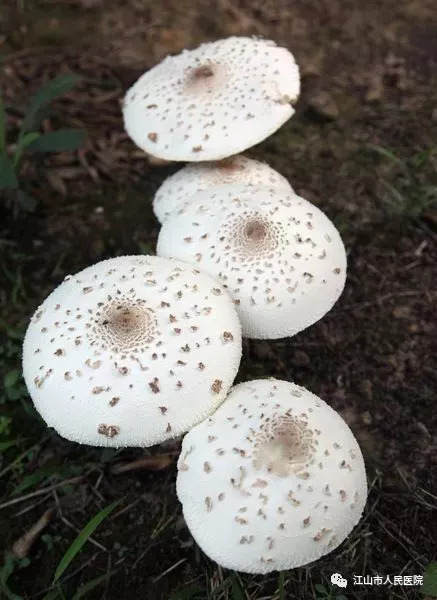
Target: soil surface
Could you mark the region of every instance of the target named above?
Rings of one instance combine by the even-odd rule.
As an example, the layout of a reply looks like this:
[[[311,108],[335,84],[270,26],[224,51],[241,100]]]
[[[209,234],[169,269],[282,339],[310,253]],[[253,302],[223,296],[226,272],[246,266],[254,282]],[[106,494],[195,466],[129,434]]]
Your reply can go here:
[[[437,70],[435,3],[431,0],[383,0],[371,3],[346,0],[276,0],[125,1],[82,0],[17,2],[8,0],[0,15],[1,84],[7,107],[11,142],[32,93],[47,79],[67,71],[83,76],[75,90],[53,104],[51,116],[44,121],[45,130],[60,126],[85,128],[89,135],[82,150],[26,162],[22,174],[38,204],[32,213],[14,212],[0,202],[0,368],[4,375],[19,367],[19,340],[34,309],[64,277],[102,259],[126,253],[153,253],[159,227],[150,207],[155,189],[176,167],[151,165],[124,133],[120,111],[122,95],[139,75],[169,53],[229,35],[262,35],[292,50],[302,71],[302,93],[295,116],[270,138],[247,153],[266,161],[290,180],[295,190],[327,213],[342,233],[349,257],[347,286],[335,308],[321,321],[290,340],[246,341],[238,382],[270,375],[306,386],[341,413],[361,443],[371,489],[364,518],[339,549],[314,564],[285,574],[285,599],[323,598],[316,583],[330,588],[329,576],[338,571],[351,582],[354,575],[420,575],[436,556],[437,538],[436,298],[437,258],[436,210],[424,200],[430,186],[436,186]],[[98,511],[118,499],[122,502],[82,549],[63,576],[62,593],[69,600],[80,586],[102,575],[102,582],[85,597],[112,600],[137,596],[151,600],[167,600],[179,590],[199,589],[180,598],[241,598],[255,600],[279,598],[277,573],[266,577],[234,576],[207,559],[194,543],[183,520],[175,492],[176,459],[179,440],[145,452],[141,450],[110,451],[80,446],[63,440],[36,418],[24,392],[18,400],[2,399],[1,412],[10,420],[10,438],[20,438],[18,448],[5,450],[0,463],[0,541],[6,551],[52,507],[51,520],[7,581],[10,589],[21,598],[43,598],[51,588],[56,567],[75,535]],[[350,598],[423,598],[419,587],[349,585],[347,590],[333,590]],[[151,456],[144,468],[120,472],[120,464]],[[54,470],[32,483],[27,477],[43,468]],[[29,487],[15,490],[25,480]]]

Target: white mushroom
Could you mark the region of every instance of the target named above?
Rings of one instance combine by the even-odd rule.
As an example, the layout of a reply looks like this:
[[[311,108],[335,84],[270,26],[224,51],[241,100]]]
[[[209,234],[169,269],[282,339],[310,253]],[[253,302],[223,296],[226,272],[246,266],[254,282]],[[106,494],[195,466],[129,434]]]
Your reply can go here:
[[[279,47],[272,41],[245,37],[231,37],[226,39],[203,44],[194,50],[185,50],[177,56],[169,56],[142,76],[127,92],[123,108],[124,122],[127,133],[140,148],[156,157],[176,161],[194,161],[217,160],[236,154],[258,143],[276,131],[294,112],[292,105],[297,99],[300,89],[299,70],[292,55],[287,49]]]
[[[126,256],[100,262],[64,280],[41,305],[33,316],[25,337],[23,351],[23,368],[26,384],[37,409],[47,423],[67,439],[98,446],[149,446],[179,435],[212,413],[223,400],[235,377],[241,356],[241,328],[232,302],[221,286],[209,277],[186,264],[153,256]]]
[[[213,415],[190,431],[184,438],[178,465],[177,494],[182,503],[185,520],[196,542],[208,556],[224,567],[250,573],[263,573],[294,568],[314,561],[333,550],[343,541],[360,519],[366,502],[367,486],[364,462],[358,443],[344,420],[322,400],[304,388],[288,382],[271,379],[252,381],[235,386],[225,401]]]
[[[297,195],[276,189],[256,189],[245,186],[223,186],[195,194],[177,215],[167,219],[160,231],[157,248],[158,255],[177,258],[194,264],[222,283],[233,297],[242,323],[243,335],[252,338],[272,339],[294,335],[317,321],[331,309],[343,290],[346,276],[346,253],[338,231],[326,215],[315,206]]]
[[[267,164],[244,156],[239,155],[222,161],[191,164],[184,167],[174,174],[166,179],[157,191],[153,203],[153,208],[156,216],[161,223],[168,217],[174,214],[179,207],[188,200],[195,193],[215,187],[230,184],[241,184],[279,188],[289,192],[293,191],[286,178],[281,175]]]

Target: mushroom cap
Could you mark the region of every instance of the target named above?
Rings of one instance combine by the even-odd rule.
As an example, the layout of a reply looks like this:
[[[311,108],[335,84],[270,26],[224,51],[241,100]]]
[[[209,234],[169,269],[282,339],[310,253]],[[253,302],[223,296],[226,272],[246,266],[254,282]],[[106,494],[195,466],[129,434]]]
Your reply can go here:
[[[307,564],[330,552],[343,541],[360,519],[366,502],[367,486],[364,461],[356,439],[341,416],[310,391],[292,383],[271,379],[250,381],[233,387],[226,400],[212,416],[191,430],[184,438],[178,463],[177,494],[183,506],[184,518],[196,542],[208,556],[224,567],[250,573],[263,573],[294,568]]]
[[[180,206],[188,201],[193,194],[218,186],[233,184],[242,184],[265,187],[280,188],[293,193],[292,188],[287,179],[265,163],[240,155],[222,161],[201,163],[187,165],[165,180],[156,193],[153,202],[153,210],[160,223],[164,222],[168,217],[173,215]]]
[[[223,400],[237,372],[241,356],[241,329],[235,309],[228,295],[218,283],[189,265],[153,256],[124,256],[100,262],[64,280],[39,307],[31,320],[24,339],[23,356],[23,372],[28,389],[36,407],[48,425],[55,428],[60,435],[70,440],[97,446],[150,446],[181,434],[213,412]]]
[[[294,114],[291,104],[297,99],[300,89],[299,70],[292,55],[287,49],[279,47],[272,41],[245,37],[231,37],[214,42],[205,43],[193,50],[185,50],[177,56],[168,56],[160,63],[142,75],[126,94],[123,107],[125,129],[134,142],[145,151],[159,158],[177,161],[193,161],[218,160],[238,153],[260,142],[273,133]]]
[[[294,335],[317,321],[331,309],[343,290],[346,277],[346,251],[337,229],[322,211],[301,197],[283,190],[262,188],[256,189],[245,186],[223,186],[195,194],[178,213],[164,222],[159,235],[157,247],[157,255],[177,258],[194,264],[200,269],[210,274],[224,285],[233,298],[242,324],[243,335],[250,338],[272,339]]]

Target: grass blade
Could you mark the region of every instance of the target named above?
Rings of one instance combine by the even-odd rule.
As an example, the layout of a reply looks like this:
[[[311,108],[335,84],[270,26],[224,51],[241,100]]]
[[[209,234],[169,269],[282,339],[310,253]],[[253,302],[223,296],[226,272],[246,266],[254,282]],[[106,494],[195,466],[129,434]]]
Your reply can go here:
[[[99,585],[107,580],[112,574],[105,573],[104,575],[99,576],[80,586],[72,598],[72,600],[79,600],[87,595],[91,591]]]
[[[8,156],[5,151],[0,152],[0,189],[18,189],[18,182],[16,178],[14,167],[12,162]]]
[[[232,600],[245,600],[244,597],[242,589],[235,573],[232,578],[232,589],[231,587],[232,593]]]
[[[382,147],[373,145],[369,145],[368,148],[372,151],[379,154],[380,155],[394,163],[398,164],[400,166],[405,167],[405,165],[403,161],[395,154],[392,151]]]
[[[46,153],[53,152],[67,152],[77,150],[82,144],[86,137],[86,132],[81,130],[67,129],[62,129],[55,131],[46,133],[42,135],[31,144],[28,146],[29,151]]]
[[[285,575],[284,571],[280,571],[279,576],[279,586],[278,584],[279,590],[279,600],[285,600],[285,592],[284,583]]]
[[[20,138],[28,131],[39,126],[39,124],[36,119],[39,111],[57,97],[71,90],[80,79],[79,76],[72,74],[67,74],[65,75],[61,75],[50,81],[38,90],[23,120],[20,133]]]
[[[23,600],[22,597],[12,592],[8,586],[8,579],[13,573],[15,569],[16,565],[16,560],[11,553],[7,553],[5,557],[4,565],[0,569],[0,589],[8,600]]]
[[[94,516],[82,530],[67,550],[60,562],[55,572],[54,580],[58,581],[65,571],[71,562],[79,552],[88,539],[105,518],[117,507],[122,500],[118,500],[109,505]]]
[[[6,116],[4,104],[2,95],[0,92],[0,153],[6,150]]]
[[[41,134],[37,132],[30,132],[25,134],[19,138],[15,152],[13,158],[13,164],[15,168],[21,159],[22,156],[26,148],[36,141],[40,136]]]
[[[57,466],[58,467],[45,467],[37,470],[29,475],[25,476],[20,482],[18,486],[13,490],[11,495],[16,495],[46,479],[52,475],[59,475],[66,471],[61,467]]]

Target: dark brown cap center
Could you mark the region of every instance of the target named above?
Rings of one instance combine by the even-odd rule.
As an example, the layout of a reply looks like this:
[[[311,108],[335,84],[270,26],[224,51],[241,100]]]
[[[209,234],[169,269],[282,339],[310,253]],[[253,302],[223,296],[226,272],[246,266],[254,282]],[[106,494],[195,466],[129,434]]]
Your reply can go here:
[[[195,80],[199,80],[206,79],[210,77],[214,76],[214,72],[211,66],[209,65],[202,65],[196,68],[195,68],[191,75],[192,79]]]
[[[257,242],[262,240],[265,238],[267,231],[266,226],[263,222],[254,220],[247,223],[245,227],[244,232],[246,236],[250,241]]]

